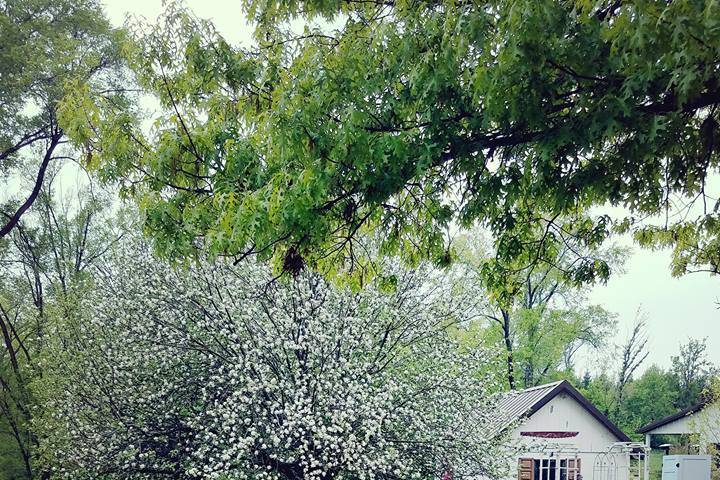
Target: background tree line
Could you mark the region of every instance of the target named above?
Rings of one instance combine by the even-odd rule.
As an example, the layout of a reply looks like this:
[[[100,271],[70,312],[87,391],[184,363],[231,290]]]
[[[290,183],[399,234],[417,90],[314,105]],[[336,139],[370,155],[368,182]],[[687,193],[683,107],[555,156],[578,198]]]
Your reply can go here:
[[[635,371],[640,365],[646,354],[648,332],[641,332],[646,324],[640,323],[639,335],[630,336],[628,342],[621,347],[623,361],[615,371],[602,371],[594,376],[587,372],[580,378],[574,378],[575,383],[593,404],[610,418],[630,436],[639,440],[644,440],[643,436],[635,433],[640,427],[689,407],[696,405],[713,397],[714,384],[720,372],[717,365],[713,365],[707,358],[706,343],[704,339],[690,339],[680,345],[678,354],[671,357],[671,364],[667,369],[651,364],[639,376]],[[626,362],[624,353],[631,351],[639,352],[633,363]],[[654,446],[665,442],[662,437],[653,438]]]

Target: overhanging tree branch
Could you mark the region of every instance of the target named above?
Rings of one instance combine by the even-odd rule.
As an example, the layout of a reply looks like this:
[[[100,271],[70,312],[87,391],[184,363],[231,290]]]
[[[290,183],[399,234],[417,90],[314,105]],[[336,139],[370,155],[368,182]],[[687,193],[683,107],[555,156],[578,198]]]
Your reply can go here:
[[[47,168],[52,157],[55,149],[59,143],[62,136],[62,131],[56,131],[50,138],[50,143],[47,149],[36,178],[33,189],[29,196],[10,218],[6,224],[0,230],[0,239],[9,234],[18,223],[23,214],[30,208],[36,199],[41,189]]]

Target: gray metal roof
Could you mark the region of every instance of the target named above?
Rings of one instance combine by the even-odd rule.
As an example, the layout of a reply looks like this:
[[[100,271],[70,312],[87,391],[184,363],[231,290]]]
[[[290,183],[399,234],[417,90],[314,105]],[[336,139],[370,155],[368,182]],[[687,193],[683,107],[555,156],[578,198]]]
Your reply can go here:
[[[495,418],[494,426],[496,431],[501,431],[513,424],[534,413],[533,407],[540,402],[558,386],[563,382],[554,382],[548,384],[530,388],[524,390],[507,392],[501,398],[497,406],[498,417]]]
[[[578,391],[568,381],[564,380],[509,393],[502,396],[497,406],[498,416],[493,423],[492,433],[499,433],[525,418],[529,417],[541,408],[559,393],[564,392],[576,400],[589,413],[599,421],[621,441],[630,441],[627,435],[623,432],[595,407]]]

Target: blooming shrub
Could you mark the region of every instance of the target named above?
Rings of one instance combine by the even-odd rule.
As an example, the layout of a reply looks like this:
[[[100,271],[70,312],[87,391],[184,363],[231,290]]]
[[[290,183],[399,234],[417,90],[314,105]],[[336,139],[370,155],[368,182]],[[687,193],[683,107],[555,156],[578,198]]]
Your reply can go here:
[[[135,246],[125,248],[106,269],[99,269],[97,285],[83,300],[78,320],[57,332],[58,344],[46,363],[50,373],[44,384],[47,406],[43,421],[45,453],[56,474],[64,478],[363,479],[437,479],[450,467],[455,479],[495,474],[506,464],[503,438],[488,438],[497,383],[489,363],[489,352],[460,348],[449,329],[470,313],[473,301],[453,295],[451,285],[433,279],[429,272],[398,272],[397,288],[390,294],[370,286],[358,294],[337,288],[310,273],[275,281],[266,267],[246,261],[235,267],[223,262],[203,262],[184,269],[173,269]]]

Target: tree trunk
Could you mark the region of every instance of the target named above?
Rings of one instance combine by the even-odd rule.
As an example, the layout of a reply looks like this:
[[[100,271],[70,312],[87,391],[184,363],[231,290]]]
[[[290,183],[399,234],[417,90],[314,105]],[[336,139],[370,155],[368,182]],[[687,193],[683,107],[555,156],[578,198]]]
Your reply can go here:
[[[507,357],[507,377],[510,390],[515,390],[516,388],[514,373],[514,367],[513,350],[510,327],[510,313],[502,308],[501,311],[503,322],[502,328]]]

